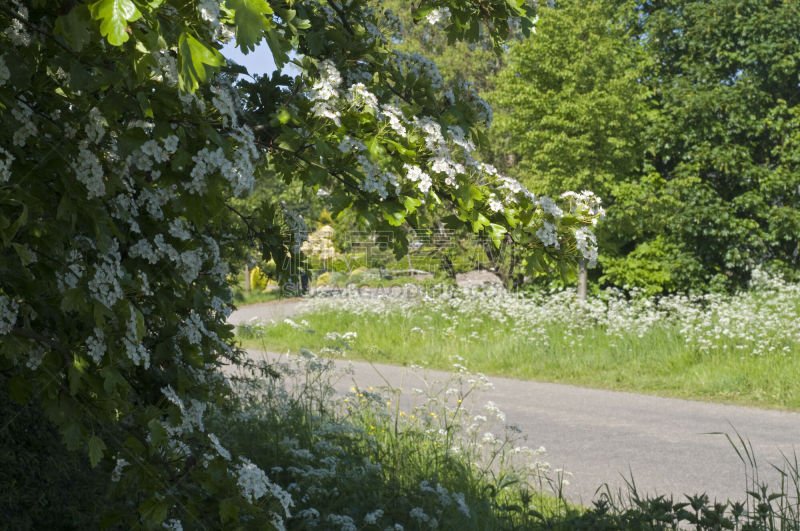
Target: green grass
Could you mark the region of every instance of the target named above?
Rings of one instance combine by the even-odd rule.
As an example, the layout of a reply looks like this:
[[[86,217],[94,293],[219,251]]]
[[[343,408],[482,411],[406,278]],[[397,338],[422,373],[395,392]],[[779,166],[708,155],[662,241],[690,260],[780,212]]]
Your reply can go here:
[[[287,297],[278,289],[267,291],[258,291],[252,290],[248,293],[246,293],[241,289],[236,289],[234,292],[234,303],[238,306],[243,306],[267,302],[273,302]]]
[[[582,325],[571,322],[540,323],[533,333],[526,334],[512,317],[503,323],[472,312],[458,317],[455,325],[451,316],[443,317],[440,307],[410,306],[382,311],[362,311],[346,305],[319,309],[301,317],[309,324],[298,329],[284,323],[260,329],[240,329],[239,338],[244,346],[282,351],[304,348],[324,354],[332,348],[348,358],[403,365],[417,364],[448,370],[458,355],[470,369],[492,375],[703,400],[800,411],[800,344],[784,341],[785,349],[753,356],[722,337],[716,346],[706,350],[688,344],[679,324],[668,321],[653,324],[643,332],[624,331],[612,336],[602,324]],[[325,338],[329,332],[356,332],[357,339],[346,344]]]

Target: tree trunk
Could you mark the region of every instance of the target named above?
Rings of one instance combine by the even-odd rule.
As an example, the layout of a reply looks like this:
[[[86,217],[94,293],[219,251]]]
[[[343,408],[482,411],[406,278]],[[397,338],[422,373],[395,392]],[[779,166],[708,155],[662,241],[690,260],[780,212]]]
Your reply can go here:
[[[578,262],[578,285],[577,292],[579,300],[585,302],[587,299],[587,270],[586,263],[585,259],[581,258]]]

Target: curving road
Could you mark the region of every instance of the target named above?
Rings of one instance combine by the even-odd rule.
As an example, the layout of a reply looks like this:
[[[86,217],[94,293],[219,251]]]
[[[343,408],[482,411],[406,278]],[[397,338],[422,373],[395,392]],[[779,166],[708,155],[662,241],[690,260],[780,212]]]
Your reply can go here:
[[[762,478],[776,484],[779,476],[768,463],[781,464],[783,454],[791,456],[800,443],[800,413],[765,410],[563,385],[492,377],[494,388],[484,392],[481,399],[494,401],[506,414],[506,423],[518,426],[528,438],[527,446],[536,447],[543,445],[547,450],[546,460],[555,468],[563,468],[573,474],[564,493],[569,500],[587,504],[593,499],[597,488],[606,483],[614,490],[623,487],[631,472],[640,492],[671,494],[677,498],[686,493],[707,493],[712,500],[742,500],[746,486],[745,470],[734,449],[725,437],[710,432],[726,432],[735,437],[732,426],[752,444]],[[392,385],[406,390],[419,385],[417,373],[403,367],[354,362],[337,361],[336,366],[343,376],[338,385],[345,392],[354,382],[360,387]],[[285,318],[290,310],[302,310],[302,304],[295,301],[260,309],[253,307],[240,310],[231,316],[231,322],[258,317],[269,319]],[[447,380],[449,373],[438,371],[426,371],[426,380]],[[280,355],[251,351],[252,356],[273,358]],[[354,374],[345,376],[349,366]]]

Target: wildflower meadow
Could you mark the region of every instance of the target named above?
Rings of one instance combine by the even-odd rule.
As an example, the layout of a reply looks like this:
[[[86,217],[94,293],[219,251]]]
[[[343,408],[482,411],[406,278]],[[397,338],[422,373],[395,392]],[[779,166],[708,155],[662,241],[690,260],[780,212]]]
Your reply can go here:
[[[240,328],[238,334],[244,345],[280,351],[308,348],[321,355],[448,369],[455,358],[463,358],[471,368],[488,374],[780,408],[800,410],[800,388],[795,379],[800,370],[800,286],[758,271],[747,289],[735,294],[670,295],[658,297],[612,289],[601,291],[584,302],[578,299],[573,289],[523,293],[490,286],[476,289],[400,287],[364,291],[354,290],[328,297],[324,292],[310,299],[307,313],[276,323],[254,323]]]

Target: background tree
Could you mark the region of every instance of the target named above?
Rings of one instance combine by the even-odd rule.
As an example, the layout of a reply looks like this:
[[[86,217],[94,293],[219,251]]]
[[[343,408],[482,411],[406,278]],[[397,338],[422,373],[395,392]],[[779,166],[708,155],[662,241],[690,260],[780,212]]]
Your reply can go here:
[[[630,220],[639,215],[632,212],[637,206],[630,196],[642,179],[645,147],[643,135],[651,114],[647,99],[649,90],[640,82],[647,59],[645,52],[635,41],[637,33],[627,24],[633,3],[604,0],[589,2],[566,1],[539,8],[535,35],[511,45],[506,66],[492,83],[497,87],[488,97],[495,108],[495,120],[490,136],[497,163],[539,194],[553,194],[562,189],[588,189],[600,194],[609,206],[609,218],[599,226],[601,266],[614,257],[629,252],[634,237]]]
[[[647,231],[644,246],[662,241],[668,253],[653,260],[671,263],[677,286],[700,288],[709,285],[721,287],[739,285],[746,281],[752,268],[764,264],[798,265],[798,228],[800,221],[800,192],[797,175],[790,170],[797,156],[788,135],[799,101],[800,52],[795,43],[800,26],[800,6],[796,2],[733,0],[715,0],[708,2],[639,2],[637,13],[643,21],[642,39],[653,60],[645,81],[651,89],[658,116],[648,133],[649,165],[661,178],[653,181],[653,198],[665,206],[655,225],[663,228]]]

